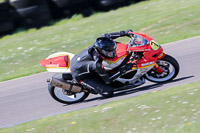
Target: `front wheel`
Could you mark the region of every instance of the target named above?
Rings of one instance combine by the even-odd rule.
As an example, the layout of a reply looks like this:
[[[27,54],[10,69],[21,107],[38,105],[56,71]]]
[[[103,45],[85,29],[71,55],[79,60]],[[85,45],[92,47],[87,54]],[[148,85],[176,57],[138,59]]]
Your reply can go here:
[[[155,70],[155,68],[153,68],[148,72],[145,74],[146,79],[153,82],[159,83],[169,81],[173,79],[178,75],[179,71],[180,68],[178,63],[176,59],[169,55],[165,55],[162,59],[158,60],[157,63],[159,66],[163,71],[162,73],[157,73]]]
[[[89,94],[88,92],[74,93],[70,94],[65,90],[61,88],[56,87],[49,85],[48,86],[49,92],[52,97],[57,101],[61,103],[67,104],[71,104],[79,102],[81,102],[87,98]]]

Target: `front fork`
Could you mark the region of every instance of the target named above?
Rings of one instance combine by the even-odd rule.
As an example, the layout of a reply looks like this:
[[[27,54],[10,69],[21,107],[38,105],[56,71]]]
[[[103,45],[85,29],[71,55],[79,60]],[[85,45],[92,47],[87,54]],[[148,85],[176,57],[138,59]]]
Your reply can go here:
[[[163,71],[157,63],[156,64],[154,67],[156,72],[159,74],[163,73]]]
[[[156,64],[154,67],[155,71],[159,74],[163,73],[163,71],[157,63]],[[162,59],[166,54],[165,53],[161,53],[158,57],[157,60]]]

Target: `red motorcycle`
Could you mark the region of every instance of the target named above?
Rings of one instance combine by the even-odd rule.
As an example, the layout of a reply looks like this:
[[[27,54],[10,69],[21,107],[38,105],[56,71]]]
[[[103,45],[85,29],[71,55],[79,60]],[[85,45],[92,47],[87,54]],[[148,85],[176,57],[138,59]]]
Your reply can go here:
[[[147,81],[144,80],[146,79],[153,82],[160,83],[164,82],[169,81],[175,78],[179,72],[179,65],[176,59],[171,56],[164,53],[162,47],[153,39],[147,35],[135,32],[130,32],[130,40],[127,45],[116,41],[117,47],[117,53],[115,58],[111,59],[103,58],[103,64],[105,69],[108,73],[112,73],[112,72],[117,70],[122,63],[127,63],[131,62],[134,64],[132,70],[130,70],[113,81],[110,85],[117,91],[134,88],[143,84]],[[66,52],[60,52],[51,55],[45,59],[40,62],[41,66],[45,67],[49,72],[59,73],[54,75],[51,79],[48,79],[49,85],[48,83],[48,88],[51,95],[56,101],[63,103],[69,104],[73,103],[80,102],[86,99],[91,92],[88,88],[85,88],[79,84],[72,83],[72,78],[69,66],[71,60],[74,56],[74,54]]]

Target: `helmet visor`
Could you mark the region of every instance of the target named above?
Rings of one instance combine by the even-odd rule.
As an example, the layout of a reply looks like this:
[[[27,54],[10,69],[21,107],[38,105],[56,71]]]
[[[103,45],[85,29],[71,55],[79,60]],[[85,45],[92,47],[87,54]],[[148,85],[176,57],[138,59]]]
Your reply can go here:
[[[108,51],[103,50],[101,51],[104,56],[110,58],[114,58],[116,55],[116,50],[110,52]]]

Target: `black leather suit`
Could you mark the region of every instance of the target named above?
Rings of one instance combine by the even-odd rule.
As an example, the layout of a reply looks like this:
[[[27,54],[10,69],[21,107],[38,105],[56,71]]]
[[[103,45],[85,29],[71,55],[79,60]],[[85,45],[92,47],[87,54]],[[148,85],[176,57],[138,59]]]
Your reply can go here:
[[[95,49],[93,43],[93,45],[89,47],[73,57],[72,61],[71,59],[70,67],[72,74],[73,79],[74,79],[79,83],[88,88],[89,88],[95,92],[100,94],[104,97],[110,97],[114,94],[113,93],[114,88],[109,85],[111,81],[109,74],[106,72],[102,65],[102,62],[103,60],[99,54]],[[109,37],[113,39],[115,39],[122,36],[126,36],[124,35],[122,35],[121,32],[113,32],[115,33],[110,33],[102,34],[102,37]],[[95,78],[94,75],[95,74],[99,75],[100,78]]]

